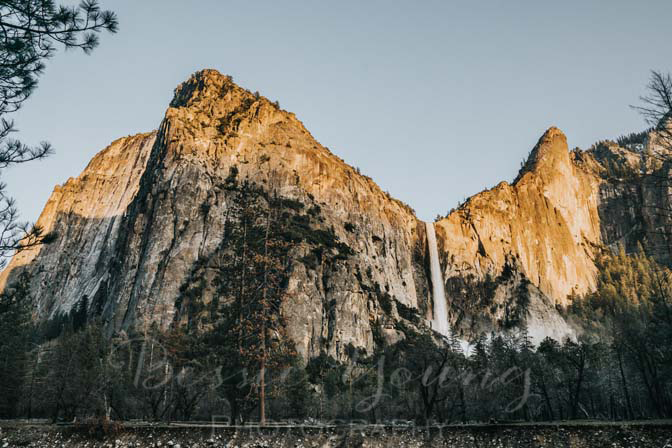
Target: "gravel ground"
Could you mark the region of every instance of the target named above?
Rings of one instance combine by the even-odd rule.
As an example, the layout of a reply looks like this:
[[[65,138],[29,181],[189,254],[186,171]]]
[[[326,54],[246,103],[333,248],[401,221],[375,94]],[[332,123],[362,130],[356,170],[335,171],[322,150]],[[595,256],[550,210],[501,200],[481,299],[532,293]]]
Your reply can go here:
[[[453,426],[441,428],[336,427],[328,428],[305,427],[267,428],[212,428],[208,426],[137,426],[127,425],[116,434],[103,437],[94,437],[72,427],[57,427],[49,425],[22,424],[0,423],[0,448],[28,447],[43,448],[187,448],[318,447],[322,448],[341,447],[395,447],[510,448],[516,447],[583,448],[605,447],[614,448],[672,448],[672,422],[613,424],[587,424],[472,426]]]

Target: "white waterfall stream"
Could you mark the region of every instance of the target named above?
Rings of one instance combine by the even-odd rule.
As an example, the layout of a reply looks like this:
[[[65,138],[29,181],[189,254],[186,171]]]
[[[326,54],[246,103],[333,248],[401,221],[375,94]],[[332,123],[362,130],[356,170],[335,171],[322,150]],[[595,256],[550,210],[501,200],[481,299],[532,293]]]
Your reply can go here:
[[[434,319],[432,323],[432,328],[443,335],[450,336],[450,330],[448,322],[446,296],[445,298],[444,282],[439,261],[439,257],[434,224],[430,222],[426,222],[427,239],[429,250],[432,287],[433,307],[433,313]]]

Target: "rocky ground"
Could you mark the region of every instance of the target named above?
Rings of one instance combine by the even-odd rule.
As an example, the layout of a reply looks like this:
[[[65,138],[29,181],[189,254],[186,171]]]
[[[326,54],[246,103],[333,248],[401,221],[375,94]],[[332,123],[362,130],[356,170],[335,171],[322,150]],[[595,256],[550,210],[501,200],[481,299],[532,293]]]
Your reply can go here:
[[[137,426],[127,425],[106,436],[90,435],[82,428],[30,424],[0,423],[0,448],[26,447],[53,448],[115,448],[148,447],[177,448],[224,447],[228,448],[277,447],[439,447],[466,448],[553,447],[590,448],[599,447],[622,448],[661,448],[672,447],[672,421],[606,424],[602,423],[450,426],[442,428],[395,428],[379,426],[357,427],[302,427],[248,428],[212,427],[206,424],[183,426],[168,425],[158,426]]]

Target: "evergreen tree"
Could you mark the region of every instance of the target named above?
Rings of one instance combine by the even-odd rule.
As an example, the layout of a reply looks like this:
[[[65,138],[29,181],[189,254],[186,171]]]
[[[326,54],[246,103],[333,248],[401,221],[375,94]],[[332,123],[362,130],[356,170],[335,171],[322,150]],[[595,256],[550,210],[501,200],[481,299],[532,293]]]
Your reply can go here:
[[[18,411],[17,406],[23,393],[32,331],[29,290],[30,278],[27,274],[22,274],[18,280],[0,296],[0,356],[0,416],[4,418],[16,417]]]
[[[115,14],[109,11],[102,11],[95,0],[86,0],[76,7],[55,4],[54,0],[5,0],[0,3],[0,170],[13,165],[25,163],[46,157],[51,151],[51,146],[44,142],[36,147],[30,147],[11,137],[16,131],[8,115],[17,111],[35,90],[39,76],[43,73],[46,60],[54,55],[59,44],[67,49],[78,48],[89,54],[98,44],[98,33],[104,30],[116,32],[118,23]],[[0,188],[0,268],[6,263],[6,258],[15,251],[52,241],[54,236],[45,234],[43,229],[18,222],[18,213],[13,200],[7,196],[4,184]]]
[[[262,425],[266,418],[266,399],[278,394],[277,383],[267,384],[268,375],[281,370],[291,364],[294,354],[293,348],[284,334],[284,324],[280,308],[285,296],[285,290],[290,264],[289,254],[290,249],[286,234],[289,216],[280,216],[280,207],[288,201],[277,196],[272,187],[270,194],[253,184],[245,181],[239,183],[236,179],[237,172],[232,172],[229,187],[235,196],[233,210],[227,211],[226,233],[223,240],[231,256],[218,260],[218,296],[209,314],[216,320],[208,338],[216,344],[214,355],[223,367],[224,384],[220,388],[230,405],[233,419],[246,418],[253,408],[259,407],[259,417]]]
[[[88,304],[88,296],[84,295],[78,303],[71,312],[70,318],[72,322],[73,331],[77,332],[85,327],[87,322]]]
[[[86,416],[95,415],[100,416],[109,414],[107,393],[112,376],[107,372],[108,362],[109,345],[100,325],[96,323],[76,333],[70,325],[66,330],[55,342],[45,355],[47,374],[44,385],[46,402],[51,418],[55,421],[61,418],[70,420],[78,416]]]

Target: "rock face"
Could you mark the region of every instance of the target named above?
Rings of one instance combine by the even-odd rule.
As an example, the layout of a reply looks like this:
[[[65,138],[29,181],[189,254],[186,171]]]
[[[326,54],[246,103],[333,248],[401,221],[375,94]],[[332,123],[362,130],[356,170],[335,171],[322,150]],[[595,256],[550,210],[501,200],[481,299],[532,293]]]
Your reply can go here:
[[[597,144],[590,153],[584,154],[578,162],[604,180],[600,183],[599,194],[599,211],[603,244],[615,251],[620,244],[629,253],[638,251],[640,246],[659,262],[668,266],[672,264],[672,219],[669,211],[672,210],[672,168],[671,163],[672,155],[657,135],[651,132],[636,143],[630,143],[622,147],[613,142],[608,141]]]
[[[551,128],[542,136],[517,178],[512,185],[502,182],[493,189],[473,196],[458,210],[436,224],[442,237],[447,294],[453,301],[453,320],[478,327],[479,308],[491,309],[490,314],[501,320],[510,319],[517,323],[516,309],[528,302],[550,298],[563,305],[571,292],[579,294],[591,291],[595,286],[595,270],[593,259],[601,241],[598,195],[599,183],[592,174],[584,171],[571,160],[565,137],[557,128]],[[557,320],[540,328],[529,328],[532,334],[558,335],[563,332],[562,323]],[[493,286],[492,279],[498,279]]]
[[[48,246],[24,251],[15,256],[0,278],[3,287],[7,280],[27,267],[33,275],[33,288],[37,315],[42,318],[52,315],[58,310],[68,310],[85,295],[92,297],[97,294],[109,275],[107,267],[114,259],[116,245],[123,216],[138,191],[140,179],[144,173],[155,138],[155,132],[118,139],[94,157],[81,175],[54,189],[37,223],[46,231],[58,233],[59,237],[56,242]]]
[[[31,273],[36,315],[43,320],[67,311],[86,295],[90,303],[89,314],[102,316],[111,332],[154,322],[167,326],[174,322],[190,322],[194,300],[205,307],[218,296],[211,272],[220,260],[232,256],[232,247],[227,247],[226,230],[240,220],[234,185],[251,183],[261,190],[275,192],[285,201],[284,212],[301,220],[307,231],[329,236],[330,246],[306,239],[291,248],[291,266],[282,308],[289,336],[306,358],[324,352],[343,359],[350,345],[371,352],[377,344],[392,343],[402,337],[397,322],[423,327],[432,317],[431,280],[425,226],[408,206],[393,198],[317,142],[297,118],[266,99],[241,88],[214,70],[203,70],[179,86],[157,132],[119,139],[94,158],[82,174],[54,191],[37,223],[59,235],[56,243],[17,254],[2,275],[0,287],[24,272]],[[450,318],[454,330],[468,337],[494,328],[507,329],[526,324],[535,340],[547,335],[560,338],[572,332],[554,307],[567,302],[567,295],[584,293],[594,289],[596,269],[593,260],[597,252],[625,238],[629,247],[642,241],[642,229],[663,225],[644,213],[645,203],[662,201],[665,195],[645,188],[641,180],[607,182],[605,161],[616,156],[616,148],[569,153],[564,135],[553,127],[543,135],[514,184],[503,183],[473,197],[459,209],[435,224]],[[643,152],[618,147],[639,164]],[[638,234],[630,231],[632,222],[642,227]],[[669,260],[669,250],[661,259]]]
[[[47,318],[66,311],[86,294],[92,306],[116,331],[150,319],[167,326],[174,320],[179,292],[198,261],[217,257],[226,223],[236,220],[226,213],[233,208],[226,180],[235,166],[237,178],[263,185],[274,182],[283,198],[321,209],[319,227],[330,230],[338,240],[349,247],[352,253],[327,265],[298,262],[310,248],[298,245],[283,311],[288,319],[288,333],[303,355],[319,354],[322,349],[339,358],[348,344],[369,350],[374,346],[372,323],[386,320],[377,298],[380,294],[411,309],[425,309],[427,293],[424,265],[424,227],[409,207],[389,197],[370,179],[362,176],[315,141],[296,116],[239,87],[219,73],[205,69],[178,87],[157,133],[120,140],[99,155],[79,178],[56,190],[38,222],[46,229],[59,232],[57,243],[17,255],[2,276],[13,278],[23,269],[31,270],[39,318]],[[212,298],[214,286],[209,285],[202,293],[206,302]]]

